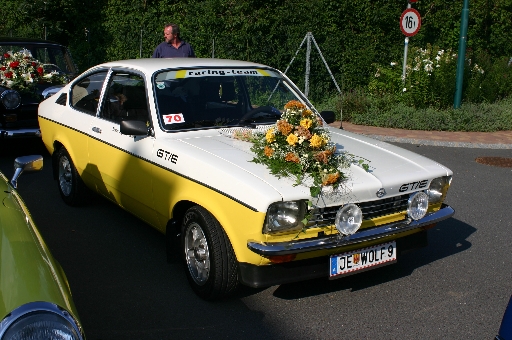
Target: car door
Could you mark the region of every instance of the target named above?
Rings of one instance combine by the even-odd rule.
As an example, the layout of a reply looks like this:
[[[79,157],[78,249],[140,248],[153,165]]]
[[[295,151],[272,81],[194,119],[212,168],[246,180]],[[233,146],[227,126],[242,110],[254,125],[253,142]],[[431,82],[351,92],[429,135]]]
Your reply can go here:
[[[59,116],[53,117],[63,125],[69,128],[69,133],[59,136],[61,142],[63,143],[70,155],[83,180],[88,184],[90,177],[87,172],[88,156],[87,144],[91,134],[90,126],[96,116],[100,100],[100,96],[108,70],[100,70],[84,76],[76,81],[72,86],[69,93],[69,104],[72,109],[64,111]]]
[[[145,83],[143,75],[131,71],[121,70],[112,70],[109,75],[102,99],[102,103],[98,116],[92,121],[91,132],[94,137],[90,139],[88,144],[89,158],[88,170],[95,178],[96,190],[117,204],[154,226],[158,225],[156,215],[153,209],[152,182],[152,174],[150,161],[153,150],[154,136],[132,136],[120,134],[120,121],[125,120],[139,120],[145,122],[149,128],[151,123]]]

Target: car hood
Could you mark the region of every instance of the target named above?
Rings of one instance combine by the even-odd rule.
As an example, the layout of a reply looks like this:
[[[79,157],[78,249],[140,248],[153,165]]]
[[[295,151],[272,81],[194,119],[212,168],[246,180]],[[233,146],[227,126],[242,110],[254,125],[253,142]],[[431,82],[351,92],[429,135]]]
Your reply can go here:
[[[422,188],[427,188],[431,180],[437,177],[451,175],[451,171],[438,163],[420,155],[390,144],[338,129],[328,128],[331,134],[331,141],[336,143],[337,152],[346,152],[358,158],[363,158],[369,166],[368,172],[355,163],[343,171],[347,178],[336,191],[326,187],[318,198],[311,198],[308,183],[297,185],[293,178],[278,178],[270,174],[266,166],[251,162],[255,155],[250,149],[252,144],[212,131],[188,138],[180,138],[179,141],[187,146],[187,154],[206,163],[215,165],[208,169],[208,178],[202,178],[201,172],[188,171],[189,176],[214,188],[218,185],[208,179],[223,178],[223,184],[218,186],[218,190],[264,212],[269,202],[262,202],[262,196],[273,196],[273,201],[282,200],[312,199],[316,206],[330,206],[353,202],[371,201],[419,190],[419,184],[408,185],[405,191],[403,185],[422,182]],[[381,197],[376,195],[382,188],[386,193]],[[238,179],[242,177],[246,179],[243,183]]]
[[[45,301],[54,303],[71,311],[76,315],[75,309],[67,283],[59,265],[55,262],[41,236],[34,224],[23,202],[14,190],[6,184],[7,179],[0,172],[0,315],[0,319],[4,317],[14,309],[26,303],[37,301]]]

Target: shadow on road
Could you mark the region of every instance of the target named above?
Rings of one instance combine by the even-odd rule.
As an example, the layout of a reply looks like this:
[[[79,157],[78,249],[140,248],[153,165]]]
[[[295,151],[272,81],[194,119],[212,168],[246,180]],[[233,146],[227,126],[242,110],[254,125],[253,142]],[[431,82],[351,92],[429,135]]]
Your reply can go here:
[[[435,228],[429,230],[428,239],[429,245],[424,248],[409,252],[399,257],[397,263],[392,265],[331,281],[325,278],[281,285],[274,292],[274,296],[283,299],[290,300],[303,298],[337,291],[350,289],[353,291],[363,290],[367,288],[408,276],[416,269],[442,259],[464,251],[470,248],[472,244],[466,239],[477,230],[469,225],[456,219],[452,218],[439,223]],[[328,265],[326,262],[326,273],[328,269]]]

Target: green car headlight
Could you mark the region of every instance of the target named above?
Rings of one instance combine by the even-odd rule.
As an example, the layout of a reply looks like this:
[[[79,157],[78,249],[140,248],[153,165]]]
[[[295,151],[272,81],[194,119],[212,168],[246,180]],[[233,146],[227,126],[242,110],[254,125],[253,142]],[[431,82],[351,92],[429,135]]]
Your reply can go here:
[[[38,339],[59,340],[63,339],[76,340],[84,340],[83,332],[77,321],[65,310],[51,303],[45,302],[32,302],[17,308],[0,322],[0,340],[34,340]]]
[[[445,198],[448,190],[451,184],[452,176],[442,176],[444,177],[439,177],[432,180],[428,189],[427,192],[429,199],[430,204],[438,203],[443,202]]]
[[[302,220],[304,219],[307,205],[305,201],[287,201],[285,202],[276,202],[270,205],[268,209],[263,230],[263,233],[274,234],[301,230],[303,226]]]

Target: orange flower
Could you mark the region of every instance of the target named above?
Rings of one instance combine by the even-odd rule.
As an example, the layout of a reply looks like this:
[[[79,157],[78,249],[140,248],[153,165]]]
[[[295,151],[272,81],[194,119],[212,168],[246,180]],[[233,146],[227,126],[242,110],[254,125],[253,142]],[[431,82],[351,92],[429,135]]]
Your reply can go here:
[[[298,137],[294,134],[289,134],[286,140],[287,141],[289,145],[293,146],[294,145],[298,142]]]
[[[293,110],[293,109],[297,110],[301,110],[306,108],[306,106],[300,102],[296,100],[291,100],[284,106],[285,110],[288,109]]]
[[[326,164],[328,163],[330,154],[327,152],[320,152],[314,155],[315,160],[317,160],[319,162]]]
[[[328,163],[329,159],[329,157],[335,153],[336,149],[334,146],[333,148],[320,152],[316,153],[314,156],[315,159],[319,162],[321,162],[325,164]]]
[[[271,157],[274,152],[274,151],[271,147],[267,146],[266,145],[264,149],[264,153],[267,157]]]
[[[298,126],[297,129],[297,135],[302,137],[306,140],[308,140],[312,137],[311,133],[308,129],[301,126]]]
[[[337,172],[333,174],[327,174],[323,176],[322,177],[322,185],[326,186],[327,185],[333,184],[337,182],[340,176],[339,172]]]
[[[299,157],[295,154],[291,152],[285,156],[285,161],[297,163],[301,162],[300,161]]]
[[[293,129],[293,125],[284,120],[279,120],[277,123],[277,127],[280,132],[285,136],[289,135],[292,131]]]
[[[307,117],[313,115],[313,112],[311,110],[307,109],[303,111],[302,115],[303,117]]]

